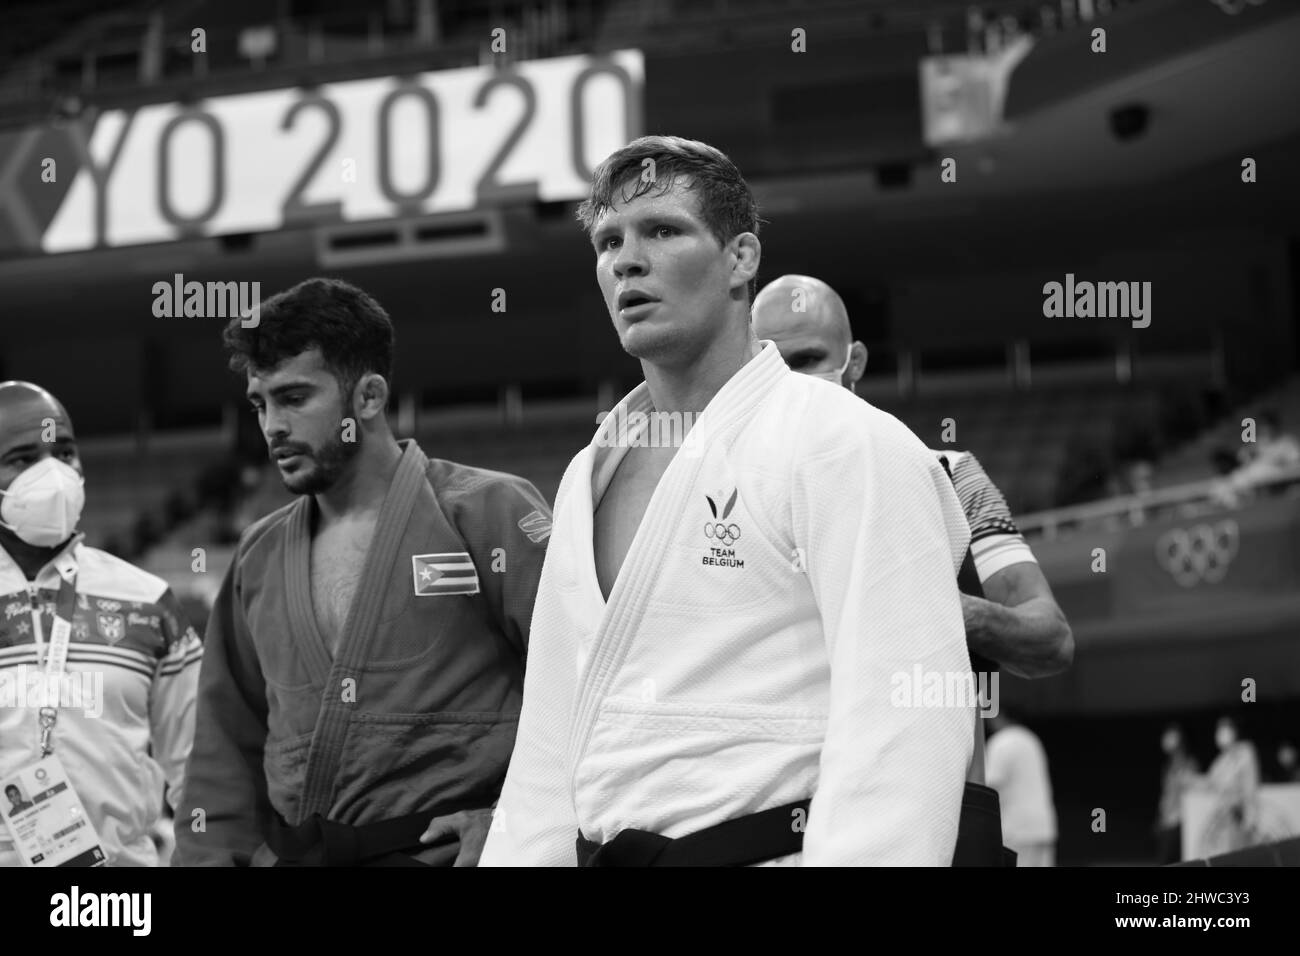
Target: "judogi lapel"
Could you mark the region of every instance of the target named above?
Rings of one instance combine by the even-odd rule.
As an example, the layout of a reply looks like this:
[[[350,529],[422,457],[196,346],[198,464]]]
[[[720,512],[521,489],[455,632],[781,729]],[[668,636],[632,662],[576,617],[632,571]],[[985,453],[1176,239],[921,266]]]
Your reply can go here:
[[[327,817],[348,727],[355,705],[344,701],[344,679],[357,680],[377,631],[383,605],[394,578],[398,545],[421,487],[426,483],[427,458],[413,441],[403,453],[383,505],[339,643],[337,655],[328,671],[308,758],[300,810],[300,822],[317,813]],[[291,617],[309,628],[316,639],[302,641],[317,667],[328,660],[328,653],[315,627],[309,575],[310,535],[308,523],[311,504],[308,499],[292,518],[291,535],[295,544],[286,550],[286,576],[289,583]]]
[[[728,432],[744,425],[783,374],[789,374],[775,346],[762,350],[725,383],[701,413],[655,489],[612,589],[579,684],[569,743],[567,768],[571,780],[582,758],[595,725],[596,714],[624,660],[650,604],[648,598],[660,579],[660,568],[670,551],[666,544],[672,529],[678,526],[705,458],[701,451],[707,442],[723,439]],[[611,433],[618,423],[638,412],[647,413],[654,411],[647,384],[642,383],[625,398],[626,415],[609,414],[594,437],[591,469],[583,468],[582,526],[587,535],[583,552],[594,557],[591,539],[594,507],[612,478],[617,460],[627,452]]]

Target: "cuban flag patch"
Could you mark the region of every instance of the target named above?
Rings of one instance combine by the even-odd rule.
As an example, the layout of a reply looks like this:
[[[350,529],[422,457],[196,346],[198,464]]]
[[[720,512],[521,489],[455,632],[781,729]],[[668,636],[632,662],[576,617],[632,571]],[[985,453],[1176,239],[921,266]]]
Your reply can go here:
[[[414,591],[415,596],[434,596],[479,593],[479,582],[476,570],[468,553],[464,552],[412,555]]]

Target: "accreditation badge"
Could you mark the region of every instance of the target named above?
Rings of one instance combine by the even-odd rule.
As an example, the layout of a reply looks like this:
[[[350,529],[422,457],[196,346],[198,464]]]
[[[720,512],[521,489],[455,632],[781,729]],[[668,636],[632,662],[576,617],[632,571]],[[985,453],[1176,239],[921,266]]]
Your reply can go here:
[[[12,840],[24,866],[43,867],[77,867],[106,865],[107,859],[98,835],[56,754],[51,754],[0,780],[0,811]]]

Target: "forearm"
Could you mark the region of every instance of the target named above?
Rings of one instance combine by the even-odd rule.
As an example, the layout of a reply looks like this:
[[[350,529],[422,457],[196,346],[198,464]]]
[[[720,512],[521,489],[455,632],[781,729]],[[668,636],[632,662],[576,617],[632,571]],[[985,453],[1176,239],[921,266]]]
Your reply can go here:
[[[220,866],[245,865],[266,838],[266,830],[272,813],[262,775],[260,754],[228,752],[217,755],[210,747],[210,741],[200,738],[195,741],[196,750],[188,764],[184,795],[177,810],[175,823],[176,849],[173,865],[196,866]]]
[[[1073,657],[1073,638],[1067,621],[1050,598],[1035,598],[1013,607],[1006,607],[984,599],[963,595],[963,606],[968,645],[971,650],[995,661],[1013,675],[1032,679],[1056,674],[1069,667]]]

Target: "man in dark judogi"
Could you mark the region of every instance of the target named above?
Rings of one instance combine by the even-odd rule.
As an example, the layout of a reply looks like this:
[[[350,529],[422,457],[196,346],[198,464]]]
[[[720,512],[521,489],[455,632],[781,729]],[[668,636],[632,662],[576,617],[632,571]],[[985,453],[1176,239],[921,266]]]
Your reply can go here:
[[[531,613],[551,520],[549,506],[529,481],[427,457],[414,441],[396,441],[386,421],[393,351],[392,322],[366,293],[338,280],[311,279],[265,302],[255,325],[234,319],[224,332],[233,368],[247,376],[247,394],[285,486],[301,496],[244,532],[210,618],[186,797],[177,817],[177,862],[183,865],[475,865],[514,745]]]

